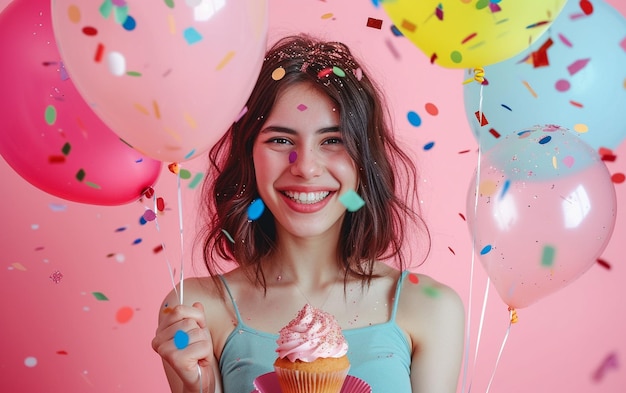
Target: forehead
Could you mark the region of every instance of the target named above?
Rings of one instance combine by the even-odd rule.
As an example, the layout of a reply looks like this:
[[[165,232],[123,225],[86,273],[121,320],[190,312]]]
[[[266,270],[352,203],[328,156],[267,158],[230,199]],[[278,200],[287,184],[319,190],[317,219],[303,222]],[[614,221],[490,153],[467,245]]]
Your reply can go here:
[[[272,109],[269,115],[268,119],[286,115],[298,115],[305,118],[313,116],[324,117],[331,115],[334,119],[338,119],[338,108],[334,101],[320,89],[310,83],[298,83],[286,87],[278,93]]]

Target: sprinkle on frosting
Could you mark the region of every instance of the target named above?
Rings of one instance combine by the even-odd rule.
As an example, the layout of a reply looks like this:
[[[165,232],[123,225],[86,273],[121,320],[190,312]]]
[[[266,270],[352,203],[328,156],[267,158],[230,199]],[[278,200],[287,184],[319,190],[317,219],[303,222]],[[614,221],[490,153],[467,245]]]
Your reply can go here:
[[[280,330],[279,337],[277,341],[278,347],[276,351],[280,358],[286,358],[293,362],[297,360],[307,362],[311,362],[319,358],[338,358],[346,355],[348,347],[347,343],[335,318],[330,314],[306,304],[298,313],[296,317],[286,326]]]

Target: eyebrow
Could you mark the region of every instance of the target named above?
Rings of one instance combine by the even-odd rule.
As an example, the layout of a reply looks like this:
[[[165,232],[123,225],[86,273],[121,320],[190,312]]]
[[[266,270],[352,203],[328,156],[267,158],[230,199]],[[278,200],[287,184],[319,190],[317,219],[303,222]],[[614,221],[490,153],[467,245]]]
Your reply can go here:
[[[264,134],[274,132],[278,133],[282,133],[290,135],[296,135],[299,133],[295,130],[287,127],[275,126],[268,126],[261,130],[259,134]],[[325,127],[317,130],[315,134],[321,134],[341,132],[339,126],[332,126],[330,127]]]

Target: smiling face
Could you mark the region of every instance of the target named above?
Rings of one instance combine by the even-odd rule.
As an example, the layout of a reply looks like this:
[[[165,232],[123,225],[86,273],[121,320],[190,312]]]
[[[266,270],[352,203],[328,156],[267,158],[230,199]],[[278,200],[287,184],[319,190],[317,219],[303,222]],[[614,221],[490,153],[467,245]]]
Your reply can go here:
[[[299,83],[286,89],[279,95],[271,112],[254,143],[253,155],[258,191],[266,206],[273,214],[279,236],[291,235],[297,237],[338,236],[346,208],[339,200],[340,195],[357,187],[357,173],[356,166],[343,145],[339,122],[339,115],[328,97],[309,84]]]

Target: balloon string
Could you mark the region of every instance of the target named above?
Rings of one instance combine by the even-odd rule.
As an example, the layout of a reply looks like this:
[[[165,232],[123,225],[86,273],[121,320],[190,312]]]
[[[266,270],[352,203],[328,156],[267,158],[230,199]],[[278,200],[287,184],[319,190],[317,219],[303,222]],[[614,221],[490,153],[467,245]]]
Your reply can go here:
[[[480,67],[476,67],[473,71],[474,71],[473,77],[471,78],[466,79],[463,83],[464,84],[468,84],[475,81],[476,82],[482,85],[483,84],[485,79],[484,77],[485,73],[484,68]]]
[[[181,253],[180,268],[180,305],[184,304],[184,237],[183,214],[182,199],[181,182],[180,169],[177,173],[177,190],[178,206],[179,224],[180,246]]]
[[[482,154],[482,150],[479,142],[478,147],[477,163],[476,167],[475,194],[474,204],[473,208],[474,212],[474,220],[472,224],[472,247],[471,264],[469,288],[468,311],[466,327],[465,347],[463,373],[461,393],[465,391],[465,387],[467,383],[467,376],[469,365],[469,349],[473,299],[473,292],[474,272],[476,249],[476,223],[478,219],[477,214],[480,181],[481,173],[480,166]],[[476,364],[484,319],[490,281],[488,277],[484,296],[479,328],[479,333],[474,358],[474,369]],[[482,115],[483,99],[483,90],[484,70],[481,68],[475,68],[475,78],[478,76],[481,82],[479,93],[479,109],[478,107],[479,119]],[[468,393],[471,391],[473,372],[469,382]],[[480,129],[477,130],[478,139],[480,142]]]
[[[511,327],[512,324],[517,322],[517,314],[514,308],[509,307],[509,322],[503,341],[501,345],[495,365],[488,385],[485,393],[488,393],[495,376],[496,371],[502,355],[506,342],[507,342]]]

